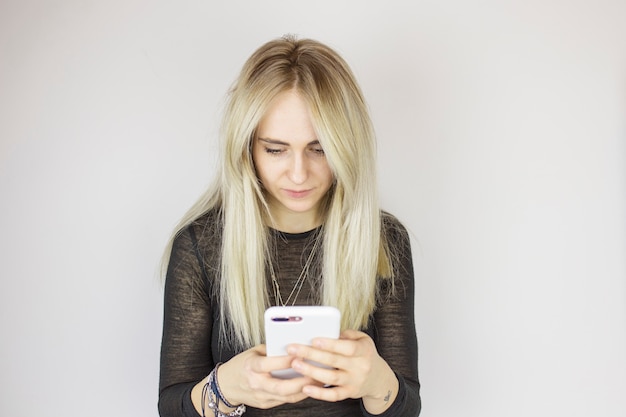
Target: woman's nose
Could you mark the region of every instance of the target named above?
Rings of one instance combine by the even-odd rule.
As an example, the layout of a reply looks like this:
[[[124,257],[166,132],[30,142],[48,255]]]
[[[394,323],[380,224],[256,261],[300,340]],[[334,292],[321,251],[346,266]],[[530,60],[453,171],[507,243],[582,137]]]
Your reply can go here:
[[[308,176],[308,168],[306,158],[304,155],[294,155],[291,164],[289,175],[290,180],[295,184],[303,184],[307,180]]]

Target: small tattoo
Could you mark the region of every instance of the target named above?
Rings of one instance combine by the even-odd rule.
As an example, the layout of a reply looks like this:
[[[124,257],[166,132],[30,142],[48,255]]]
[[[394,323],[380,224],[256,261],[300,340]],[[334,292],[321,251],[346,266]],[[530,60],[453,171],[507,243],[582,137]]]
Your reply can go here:
[[[384,397],[384,401],[387,402],[388,402],[391,396],[391,391],[388,391],[387,395]]]

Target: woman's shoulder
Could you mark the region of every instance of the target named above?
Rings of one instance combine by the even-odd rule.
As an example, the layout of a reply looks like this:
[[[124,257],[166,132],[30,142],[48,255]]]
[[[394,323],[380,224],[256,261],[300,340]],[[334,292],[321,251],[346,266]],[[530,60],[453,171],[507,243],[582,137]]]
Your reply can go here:
[[[216,227],[221,228],[222,222],[222,210],[218,207],[214,207],[209,209],[202,214],[197,217],[189,223],[187,227],[202,228],[206,229],[208,227]]]
[[[406,228],[403,224],[397,217],[390,213],[385,211],[381,211],[381,227],[384,235],[389,239],[394,239],[401,238],[408,239],[408,232]]]
[[[174,265],[176,270],[196,271],[183,274],[190,279],[201,276],[206,277],[211,277],[212,272],[206,265],[215,265],[219,264],[221,249],[221,224],[219,210],[214,209],[210,209],[193,220],[188,222],[178,230],[172,242],[172,248],[171,255],[169,260],[170,268]],[[182,275],[177,274],[178,278]]]
[[[186,240],[190,240],[193,246],[202,247],[206,246],[208,244],[213,245],[217,242],[221,242],[222,229],[221,210],[218,208],[211,208],[186,224],[180,228],[177,234],[176,240],[184,239]]]

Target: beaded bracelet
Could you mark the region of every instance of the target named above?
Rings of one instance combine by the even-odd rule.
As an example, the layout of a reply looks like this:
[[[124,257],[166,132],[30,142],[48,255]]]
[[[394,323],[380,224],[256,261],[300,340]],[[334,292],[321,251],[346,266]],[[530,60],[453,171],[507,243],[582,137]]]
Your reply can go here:
[[[246,412],[246,406],[242,404],[235,406],[229,403],[222,394],[217,381],[217,370],[222,363],[218,363],[208,376],[205,384],[202,390],[201,400],[202,416],[206,417],[205,410],[205,403],[211,411],[212,410],[215,417],[240,417]],[[221,411],[219,408],[220,401],[229,408],[235,408],[234,410],[227,414]]]

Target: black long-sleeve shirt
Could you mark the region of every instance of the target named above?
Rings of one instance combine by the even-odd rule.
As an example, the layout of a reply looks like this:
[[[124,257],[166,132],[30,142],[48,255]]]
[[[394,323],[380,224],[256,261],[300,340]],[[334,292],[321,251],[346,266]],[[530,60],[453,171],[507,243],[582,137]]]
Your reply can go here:
[[[210,211],[183,230],[174,241],[165,284],[164,315],[159,394],[159,412],[162,417],[199,417],[191,401],[191,389],[211,372],[217,362],[225,362],[240,352],[227,342],[219,339],[219,311],[220,301],[216,291],[219,284],[220,264],[221,227],[215,211]],[[403,226],[393,216],[383,215],[383,222],[387,240],[397,249],[393,294],[389,280],[379,279],[381,289],[376,309],[370,318],[367,328],[361,329],[373,339],[380,355],[394,371],[399,381],[399,392],[395,401],[381,416],[418,416],[421,406],[417,365],[417,343],[414,322],[414,277],[409,238]],[[291,234],[270,230],[275,246],[273,265],[283,299],[287,299],[309,256],[317,229],[306,233]],[[361,401],[350,399],[334,403],[309,398],[295,404],[286,404],[267,410],[248,407],[245,417],[265,416],[280,417],[305,416],[369,416]],[[301,288],[296,305],[310,305],[315,303],[315,293],[320,284],[313,277]]]

